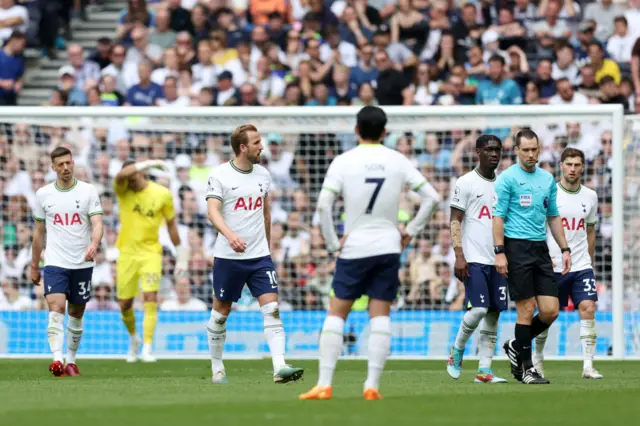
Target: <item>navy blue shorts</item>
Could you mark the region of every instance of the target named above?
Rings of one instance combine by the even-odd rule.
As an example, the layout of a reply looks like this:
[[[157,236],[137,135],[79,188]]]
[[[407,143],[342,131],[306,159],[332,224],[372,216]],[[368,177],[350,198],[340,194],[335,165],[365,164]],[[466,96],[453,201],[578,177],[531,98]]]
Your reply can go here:
[[[382,300],[391,302],[395,300],[400,284],[399,276],[400,254],[386,254],[384,255],[354,259],[344,259],[338,258],[333,283],[333,287],[336,298],[346,300],[355,300],[366,294],[372,299]]]
[[[245,284],[247,285],[253,297],[258,297],[263,294],[270,293],[278,293],[276,271],[270,256],[266,256],[261,258],[237,260],[235,259],[215,258],[213,268],[213,278],[214,294],[216,298],[221,301],[226,301],[237,302],[240,298]]]
[[[469,275],[465,281],[465,306],[469,309],[476,307],[485,307],[497,312],[507,310],[508,306],[507,292],[508,284],[507,278],[498,273],[494,265],[487,265],[476,263],[468,263],[468,269]]]
[[[79,305],[86,304],[91,298],[92,287],[91,282],[93,271],[93,267],[81,269],[70,269],[53,266],[45,266],[43,275],[44,281],[44,292],[45,296],[51,294],[65,294],[69,303]]]
[[[564,275],[560,273],[556,273],[556,281],[558,282],[559,292],[560,306],[564,307],[568,306],[568,299],[570,295],[574,305],[578,307],[581,302],[585,300],[590,300],[597,302],[598,298],[596,288],[595,276],[592,269],[587,269],[581,271],[571,272]]]

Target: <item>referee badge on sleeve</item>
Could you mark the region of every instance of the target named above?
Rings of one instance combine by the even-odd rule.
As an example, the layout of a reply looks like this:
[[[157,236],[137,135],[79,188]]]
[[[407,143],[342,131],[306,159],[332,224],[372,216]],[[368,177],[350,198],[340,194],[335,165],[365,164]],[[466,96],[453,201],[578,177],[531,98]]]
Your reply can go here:
[[[524,208],[527,208],[531,206],[532,200],[532,195],[530,194],[521,194],[520,197],[520,206]]]

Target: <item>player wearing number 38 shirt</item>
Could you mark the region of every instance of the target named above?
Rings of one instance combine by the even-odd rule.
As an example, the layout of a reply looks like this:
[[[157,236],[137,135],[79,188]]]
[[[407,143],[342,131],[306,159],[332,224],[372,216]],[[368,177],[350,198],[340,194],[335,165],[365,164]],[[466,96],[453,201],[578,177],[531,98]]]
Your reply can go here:
[[[358,111],[356,130],[359,146],[334,158],[327,172],[318,201],[318,210],[322,233],[329,252],[340,252],[332,285],[335,295],[331,298],[329,311],[324,323],[319,345],[320,360],[319,381],[311,390],[298,397],[303,400],[324,400],[332,398],[332,379],[337,360],[342,351],[345,321],[355,300],[366,294],[369,298],[370,330],[368,346],[368,372],[363,394],[365,400],[380,400],[379,382],[391,345],[390,307],[396,297],[399,285],[400,254],[409,243],[424,227],[440,197],[434,189],[404,155],[382,145],[387,119],[385,112],[380,108],[368,106]],[[418,193],[422,200],[419,210],[404,232],[399,231],[397,222],[400,198],[405,186]],[[337,237],[333,223],[333,204],[337,194],[342,195],[345,207],[346,224],[345,235],[341,242]]]
[[[593,366],[596,339],[595,316],[595,307],[598,299],[593,264],[594,259],[598,203],[597,193],[579,183],[584,170],[585,161],[583,152],[574,148],[568,148],[562,153],[560,166],[562,173],[561,179],[557,184],[557,203],[567,241],[572,253],[572,265],[569,273],[562,275],[561,251],[549,231],[547,240],[559,290],[560,307],[567,307],[569,295],[580,316],[580,336],[583,353],[583,377],[589,379],[600,379],[604,378]],[[536,337],[534,363],[538,372],[543,375],[543,349],[547,338],[548,330]]]
[[[268,171],[259,164],[262,147],[260,134],[253,125],[242,125],[231,134],[231,145],[235,155],[234,159],[213,169],[208,179],[207,190],[208,218],[219,233],[214,249],[213,281],[214,291],[214,302],[207,328],[212,367],[213,384],[228,383],[222,359],[222,355],[226,334],[226,323],[233,302],[238,301],[245,283],[260,305],[264,321],[264,333],[272,355],[274,383],[284,383],[300,379],[304,373],[302,369],[292,367],[285,363],[285,334],[278,307],[277,277],[270,253],[271,208],[268,194],[271,187],[271,178]]]
[[[98,193],[95,187],[89,183],[78,181],[74,175],[74,165],[72,154],[67,148],[59,147],[51,152],[52,169],[56,172],[57,180],[37,190],[33,214],[35,221],[32,249],[31,278],[34,285],[40,285],[40,260],[46,234],[45,264],[43,274],[44,293],[49,309],[49,321],[47,329],[48,341],[53,357],[49,370],[54,376],[80,376],[76,363],[76,355],[83,332],[83,316],[86,304],[91,298],[91,282],[96,253],[103,235],[102,208]],[[65,366],[62,354],[65,331],[63,326],[66,309],[69,316],[67,328],[67,355]]]

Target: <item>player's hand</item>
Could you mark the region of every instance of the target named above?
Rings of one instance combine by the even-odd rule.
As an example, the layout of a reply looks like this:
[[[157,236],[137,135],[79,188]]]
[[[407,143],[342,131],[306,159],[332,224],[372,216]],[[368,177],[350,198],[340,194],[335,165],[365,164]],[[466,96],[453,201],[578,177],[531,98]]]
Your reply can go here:
[[[40,269],[38,265],[31,265],[31,277],[30,277],[32,282],[35,286],[39,286],[40,285],[41,275]]]
[[[454,268],[454,274],[458,280],[464,283],[469,274],[467,262],[464,256],[457,256],[455,261]]]
[[[401,235],[401,251],[404,252],[404,251],[408,246],[410,243],[412,239],[412,237],[408,234],[403,232]]]
[[[247,245],[243,238],[234,233],[233,233],[227,238],[231,247],[235,252],[239,253],[243,253],[246,249],[246,245]]]
[[[141,170],[145,169],[154,168],[160,169],[168,172],[169,168],[167,164],[162,160],[146,160],[139,163],[138,164],[138,169]]]
[[[97,246],[93,244],[90,244],[86,250],[84,260],[87,261],[92,261],[94,260],[97,253]]]
[[[568,252],[564,252],[562,258],[562,262],[563,268],[562,275],[564,275],[570,272],[571,266],[571,254]]]
[[[497,272],[501,274],[502,276],[507,277],[508,273],[508,264],[506,256],[504,253],[499,253],[501,254],[496,254],[495,259],[495,265]]]

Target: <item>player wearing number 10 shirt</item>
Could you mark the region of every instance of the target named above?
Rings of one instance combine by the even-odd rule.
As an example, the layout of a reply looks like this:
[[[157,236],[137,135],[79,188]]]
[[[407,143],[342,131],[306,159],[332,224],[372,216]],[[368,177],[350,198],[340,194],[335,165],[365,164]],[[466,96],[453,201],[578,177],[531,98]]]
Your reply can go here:
[[[102,207],[96,187],[88,183],[79,181],[74,177],[74,165],[72,154],[67,148],[57,147],[50,155],[53,169],[57,176],[56,181],[37,190],[33,214],[35,221],[32,249],[31,280],[36,285],[40,285],[40,260],[46,232],[45,266],[43,275],[44,293],[49,309],[49,320],[47,331],[49,345],[54,358],[48,370],[55,376],[80,376],[75,358],[83,332],[83,316],[86,304],[91,299],[91,282],[96,253],[103,234]],[[65,310],[70,314],[67,329],[67,355],[65,366],[62,355],[64,340],[64,324]]]
[[[272,184],[269,172],[259,164],[262,147],[260,135],[254,125],[244,125],[237,128],[231,136],[231,145],[235,155],[234,159],[213,169],[208,179],[207,190],[208,218],[219,233],[214,249],[213,281],[214,291],[214,302],[207,328],[212,367],[212,383],[217,384],[228,383],[222,356],[226,335],[226,323],[233,302],[238,301],[245,283],[260,305],[264,323],[264,332],[272,357],[274,383],[284,383],[300,379],[303,375],[302,369],[292,367],[285,362],[285,334],[278,307],[277,277],[270,253],[271,206],[268,194]]]
[[[298,396],[302,400],[324,400],[332,398],[332,380],[337,360],[342,351],[345,321],[355,300],[367,293],[369,300],[370,330],[368,345],[368,372],[363,394],[365,400],[376,400],[381,398],[379,390],[380,377],[390,351],[391,339],[390,307],[396,296],[399,286],[400,254],[408,244],[424,227],[440,197],[434,189],[404,155],[382,145],[387,119],[383,109],[367,105],[358,112],[356,131],[359,146],[334,158],[327,172],[318,201],[318,210],[322,232],[328,250],[333,253],[340,251],[332,284],[335,296],[331,298],[328,315],[324,322],[319,344],[320,363],[318,383],[310,391]],[[405,186],[418,193],[422,200],[419,210],[404,232],[399,231],[397,223],[400,197]],[[338,240],[333,223],[333,204],[337,194],[341,194],[345,205],[346,231],[342,241]]]
[[[562,153],[560,166],[562,173],[561,179],[557,184],[557,203],[563,227],[572,255],[571,271],[565,275],[561,275],[562,266],[560,249],[548,230],[547,240],[559,290],[560,307],[567,307],[569,295],[574,305],[578,310],[580,317],[580,336],[583,353],[583,377],[587,379],[600,379],[604,378],[593,366],[596,339],[595,316],[595,307],[598,299],[593,265],[595,247],[598,201],[597,193],[579,183],[584,170],[585,161],[583,152],[574,148],[568,148]],[[543,375],[543,350],[548,334],[548,330],[536,337],[534,363],[537,371]]]

